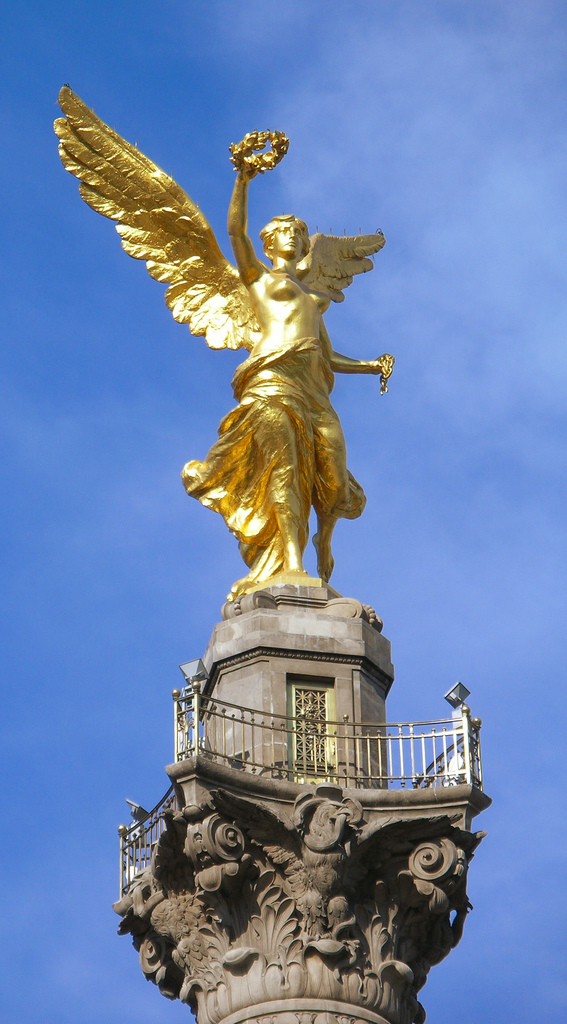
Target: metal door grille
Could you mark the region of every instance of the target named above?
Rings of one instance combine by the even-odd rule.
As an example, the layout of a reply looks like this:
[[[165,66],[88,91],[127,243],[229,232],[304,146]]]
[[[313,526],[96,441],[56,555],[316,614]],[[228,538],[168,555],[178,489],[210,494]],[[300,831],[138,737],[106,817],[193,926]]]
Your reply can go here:
[[[292,684],[293,713],[296,722],[293,750],[294,771],[305,777],[328,777],[335,769],[335,745],[329,736],[328,721],[333,718],[331,705],[333,694],[332,688],[298,685]]]

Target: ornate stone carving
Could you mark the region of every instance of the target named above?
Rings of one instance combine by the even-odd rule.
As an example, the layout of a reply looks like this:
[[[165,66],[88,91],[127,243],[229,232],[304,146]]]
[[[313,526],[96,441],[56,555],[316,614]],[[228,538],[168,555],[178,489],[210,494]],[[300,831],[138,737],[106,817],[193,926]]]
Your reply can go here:
[[[353,598],[336,597],[326,601],[320,600],[316,602],[320,610],[331,616],[350,618],[362,618],[380,633],[383,628],[383,622],[372,606],[364,604]],[[269,609],[274,611],[278,610],[282,599],[278,600],[267,591],[258,591],[238,597],[224,604],[221,612],[223,620],[229,620],[259,608]],[[286,607],[284,602],[281,607]]]
[[[257,591],[250,594],[243,595],[230,602],[226,602],[223,606],[221,612],[223,620],[227,620],[241,615],[257,608],[268,608],[273,610],[277,610],[277,604],[273,597],[265,591]]]
[[[180,998],[198,1013],[199,1024],[215,1024],[239,1010],[239,1020],[272,1024],[421,1024],[426,1017],[417,997],[431,967],[445,957],[460,939],[468,907],[466,880],[468,861],[484,833],[469,833],[453,826],[449,817],[404,819],[383,813],[365,816],[359,802],[330,784],[307,790],[296,799],[293,814],[217,789],[208,794],[201,807],[195,805],[167,814],[167,825],[155,849],[151,867],[133,881],[127,894],[114,908],[122,917],[120,933],[131,932],[144,974],[169,998]]]

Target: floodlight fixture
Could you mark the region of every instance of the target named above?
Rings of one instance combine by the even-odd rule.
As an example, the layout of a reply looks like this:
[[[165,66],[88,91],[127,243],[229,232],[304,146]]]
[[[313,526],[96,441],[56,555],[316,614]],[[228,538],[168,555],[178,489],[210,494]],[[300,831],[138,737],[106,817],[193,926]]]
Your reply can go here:
[[[127,798],[125,798],[128,805],[130,809],[131,816],[134,821],[139,822],[143,821],[147,817],[149,813],[147,810],[140,805],[132,801]]]
[[[202,660],[198,658],[183,664],[179,666],[188,684],[190,684],[195,681],[205,681],[208,677],[208,673]]]
[[[471,692],[462,682],[458,681],[444,696],[444,699],[455,709],[461,708],[465,703]]]

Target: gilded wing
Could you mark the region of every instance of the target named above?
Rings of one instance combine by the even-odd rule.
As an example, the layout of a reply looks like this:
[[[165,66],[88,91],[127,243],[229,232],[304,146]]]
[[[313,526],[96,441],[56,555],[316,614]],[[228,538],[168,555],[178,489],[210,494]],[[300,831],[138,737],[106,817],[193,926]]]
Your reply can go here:
[[[343,289],[350,285],[355,275],[369,271],[373,268],[373,262],[368,257],[378,252],[386,244],[382,231],[375,234],[354,236],[340,236],[316,234],[310,238],[310,251],[298,267],[298,275],[309,289],[323,293],[336,302],[344,301]]]
[[[249,301],[248,293],[235,268],[226,260],[205,217],[178,184],[155,164],[100,120],[68,87],[64,86],[59,95],[59,102],[65,117],[55,120],[54,129],[60,141],[59,150],[63,166],[80,180],[79,194],[93,209],[115,221],[123,248],[132,257],[144,260],[151,277],[169,285],[164,298],[176,321],[188,324],[193,335],[204,335],[210,348],[251,348],[260,335],[260,329]]]

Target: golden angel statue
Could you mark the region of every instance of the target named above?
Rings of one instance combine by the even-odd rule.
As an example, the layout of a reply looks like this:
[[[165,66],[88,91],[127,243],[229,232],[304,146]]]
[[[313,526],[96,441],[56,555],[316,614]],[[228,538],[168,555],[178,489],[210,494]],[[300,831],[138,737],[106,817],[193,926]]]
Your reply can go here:
[[[383,394],[395,360],[389,354],[368,362],[335,353],[322,318],[332,300],[340,302],[354,275],[373,268],[369,256],[379,251],[386,242],[382,233],[352,237],[313,235],[310,239],[306,223],[292,215],[274,217],[260,234],[270,266],[258,259],[247,233],[247,197],[250,180],[280,162],[290,144],[282,132],[254,132],[230,148],[237,175],[228,215],[228,230],[237,268],[226,260],[204,215],[175,181],[99,119],[66,85],[58,100],[65,116],[54,122],[63,166],[80,180],[80,195],[94,210],[114,220],[126,253],[145,262],[151,276],[168,285],[164,298],[176,321],[189,325],[192,335],[204,335],[210,348],[246,348],[250,354],[234,373],[233,388],[238,405],[221,421],[217,440],[203,461],[188,461],[181,474],[187,493],[221,514],[238,543],[249,573],[232,587],[229,601],[277,579],[300,583],[309,577],[302,567],[312,506],[319,524],[315,538],[319,577],[328,582],[334,566],[330,542],[337,519],[359,517],[365,505],[364,491],[347,469],[345,443],[339,419],[329,400],[335,372],[380,374]]]

